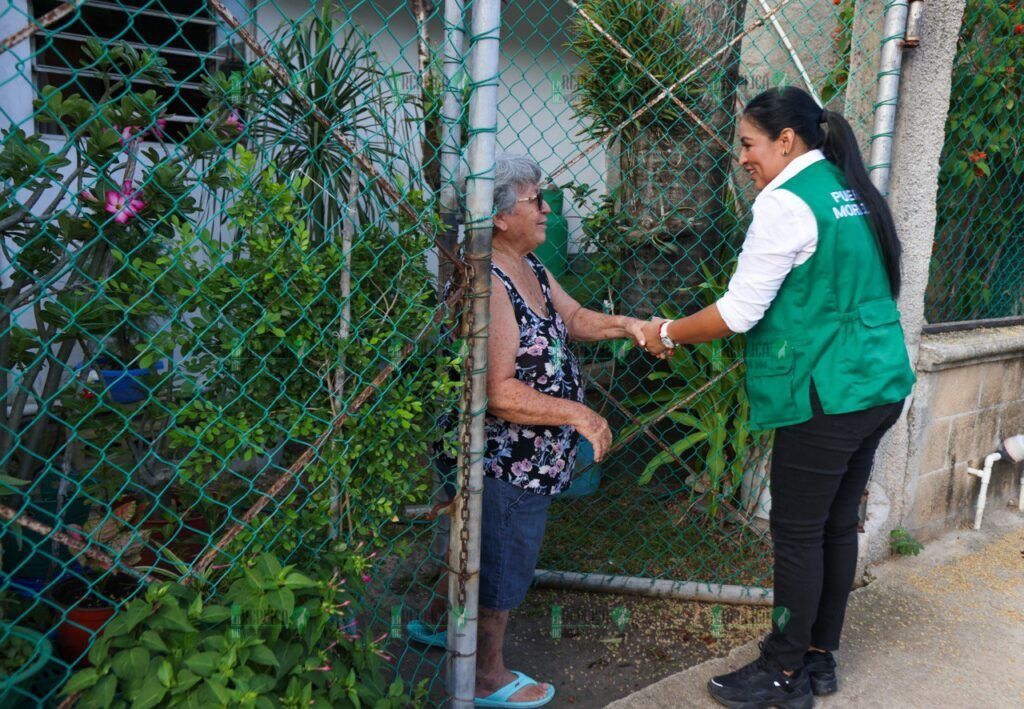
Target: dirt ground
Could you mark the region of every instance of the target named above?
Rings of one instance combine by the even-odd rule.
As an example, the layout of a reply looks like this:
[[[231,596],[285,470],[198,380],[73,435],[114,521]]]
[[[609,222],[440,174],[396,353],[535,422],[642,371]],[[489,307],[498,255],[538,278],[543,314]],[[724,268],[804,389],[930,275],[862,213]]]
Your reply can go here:
[[[506,665],[524,672],[536,679],[553,683],[557,694],[550,707],[599,707],[679,671],[713,657],[725,655],[733,648],[765,633],[770,625],[770,607],[734,606],[638,597],[534,589],[512,619],[506,644]]]
[[[556,687],[556,697],[549,707],[600,707],[700,662],[725,655],[734,648],[765,634],[770,626],[770,608],[691,602],[631,596],[533,589],[522,607],[512,613],[505,647],[507,666]],[[418,671],[421,677],[434,670],[434,663],[444,663],[444,651],[431,649],[422,656],[407,655],[402,663],[405,675]],[[430,695],[436,703],[444,696],[441,681],[433,682]]]

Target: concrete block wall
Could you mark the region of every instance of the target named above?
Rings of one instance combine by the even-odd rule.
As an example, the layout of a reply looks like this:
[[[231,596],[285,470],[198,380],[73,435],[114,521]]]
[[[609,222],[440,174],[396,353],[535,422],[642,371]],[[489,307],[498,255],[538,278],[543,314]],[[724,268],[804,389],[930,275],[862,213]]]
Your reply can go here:
[[[967,467],[981,467],[984,457],[995,450],[1001,439],[1024,432],[1024,326],[924,336],[921,342],[917,369],[918,381],[909,415],[911,441],[905,492],[907,504],[902,525],[918,539],[927,539],[949,529],[972,524],[980,485],[979,477],[967,474]],[[986,510],[1017,503],[1021,466],[999,461],[995,466],[988,490]]]

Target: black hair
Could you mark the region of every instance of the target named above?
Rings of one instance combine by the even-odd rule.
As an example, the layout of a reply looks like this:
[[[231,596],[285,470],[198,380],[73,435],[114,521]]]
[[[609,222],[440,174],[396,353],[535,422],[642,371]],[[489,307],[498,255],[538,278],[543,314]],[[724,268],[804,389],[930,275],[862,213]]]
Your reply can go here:
[[[810,149],[821,149],[828,160],[842,169],[848,186],[856,191],[867,208],[869,221],[881,252],[892,295],[897,298],[900,290],[901,278],[900,259],[901,247],[892,214],[884,197],[869,179],[855,135],[850,125],[841,114],[821,108],[808,93],[796,87],[787,86],[766,91],[753,98],[744,109],[742,116],[755,124],[773,140],[778,138],[784,128],[791,128]]]

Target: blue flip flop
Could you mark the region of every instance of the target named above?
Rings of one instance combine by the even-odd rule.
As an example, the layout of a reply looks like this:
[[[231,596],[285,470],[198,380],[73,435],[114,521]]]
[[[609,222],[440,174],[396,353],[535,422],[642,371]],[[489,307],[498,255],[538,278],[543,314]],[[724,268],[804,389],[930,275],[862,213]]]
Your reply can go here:
[[[486,697],[475,699],[474,703],[476,707],[489,707],[503,709],[531,709],[543,706],[550,702],[555,696],[554,686],[549,686],[548,693],[541,699],[530,701],[510,701],[510,697],[525,686],[540,684],[521,672],[513,671],[517,678],[511,682]]]
[[[415,641],[433,647],[437,647],[443,649],[447,648],[447,630],[437,630],[420,620],[412,620],[406,626],[406,630],[410,638]]]

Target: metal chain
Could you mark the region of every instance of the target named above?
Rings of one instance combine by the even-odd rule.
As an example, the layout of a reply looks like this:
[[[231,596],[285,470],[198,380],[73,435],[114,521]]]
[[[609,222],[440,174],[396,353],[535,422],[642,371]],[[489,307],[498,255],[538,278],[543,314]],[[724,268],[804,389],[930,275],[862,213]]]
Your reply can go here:
[[[469,417],[460,422],[461,465],[459,472],[460,486],[458,492],[461,498],[460,517],[461,517],[458,584],[458,607],[457,612],[461,617],[465,613],[469,534],[468,524],[469,518],[469,486],[472,455],[469,419],[472,415],[473,373],[474,369],[473,350],[471,339],[475,331],[475,321],[471,300],[473,296],[470,285],[476,266],[466,259],[463,280],[463,301],[462,326],[463,340],[466,354],[463,369],[466,374],[462,394],[463,410]]]

